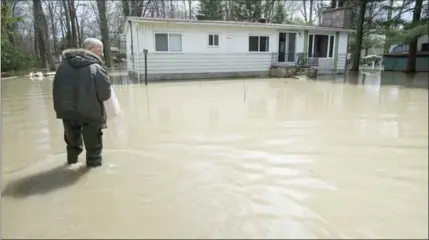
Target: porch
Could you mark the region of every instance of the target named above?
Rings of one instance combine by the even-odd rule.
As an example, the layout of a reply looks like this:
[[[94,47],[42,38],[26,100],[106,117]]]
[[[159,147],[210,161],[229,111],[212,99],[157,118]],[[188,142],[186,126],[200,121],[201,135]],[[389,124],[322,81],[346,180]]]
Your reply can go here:
[[[291,31],[278,31],[278,47],[275,52],[272,53],[272,67],[284,67],[295,66],[301,69],[306,69],[313,68],[317,69],[318,74],[325,74],[342,73],[345,71],[347,55],[347,37],[341,37],[339,32],[327,32]]]

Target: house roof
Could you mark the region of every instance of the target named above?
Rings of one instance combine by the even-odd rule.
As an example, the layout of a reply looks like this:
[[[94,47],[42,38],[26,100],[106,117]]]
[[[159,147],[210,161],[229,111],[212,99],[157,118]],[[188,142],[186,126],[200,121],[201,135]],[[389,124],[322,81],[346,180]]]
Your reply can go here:
[[[203,26],[226,26],[247,27],[264,28],[283,29],[288,30],[295,29],[304,30],[327,31],[350,32],[355,32],[355,29],[350,29],[331,27],[326,27],[310,25],[283,24],[266,23],[252,22],[224,21],[200,20],[181,19],[161,18],[155,18],[133,17],[127,17],[127,21],[135,22],[148,23],[158,23],[181,24],[191,24]],[[125,34],[129,25],[125,23],[124,34]]]

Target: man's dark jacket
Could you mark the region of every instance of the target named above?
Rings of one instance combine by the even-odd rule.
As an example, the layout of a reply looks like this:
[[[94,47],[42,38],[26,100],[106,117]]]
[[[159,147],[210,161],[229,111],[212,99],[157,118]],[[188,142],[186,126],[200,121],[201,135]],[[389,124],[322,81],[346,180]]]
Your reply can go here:
[[[92,124],[100,124],[104,126],[106,122],[106,116],[103,102],[109,99],[111,95],[110,85],[107,71],[103,68],[101,59],[92,52],[82,49],[70,49],[63,52],[63,61],[56,72],[53,83],[53,100],[57,118],[61,119],[79,121],[77,122]]]

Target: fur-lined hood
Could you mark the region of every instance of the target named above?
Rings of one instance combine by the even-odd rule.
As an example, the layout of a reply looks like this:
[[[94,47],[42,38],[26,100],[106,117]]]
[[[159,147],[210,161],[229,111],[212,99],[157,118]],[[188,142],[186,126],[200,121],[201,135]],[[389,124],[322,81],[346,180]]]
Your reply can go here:
[[[93,64],[98,64],[102,65],[102,59],[92,52],[88,50],[82,49],[67,49],[62,52],[63,58],[66,61],[73,67],[75,68],[79,68],[87,66]]]

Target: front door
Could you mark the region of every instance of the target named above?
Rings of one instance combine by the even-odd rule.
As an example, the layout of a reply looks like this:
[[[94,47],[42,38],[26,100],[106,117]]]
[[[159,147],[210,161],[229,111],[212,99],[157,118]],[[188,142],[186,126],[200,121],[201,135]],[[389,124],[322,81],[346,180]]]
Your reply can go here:
[[[280,32],[279,35],[279,46],[278,61],[281,62],[287,62],[291,63],[295,62],[296,56],[296,33],[291,33],[293,32],[286,33]]]

